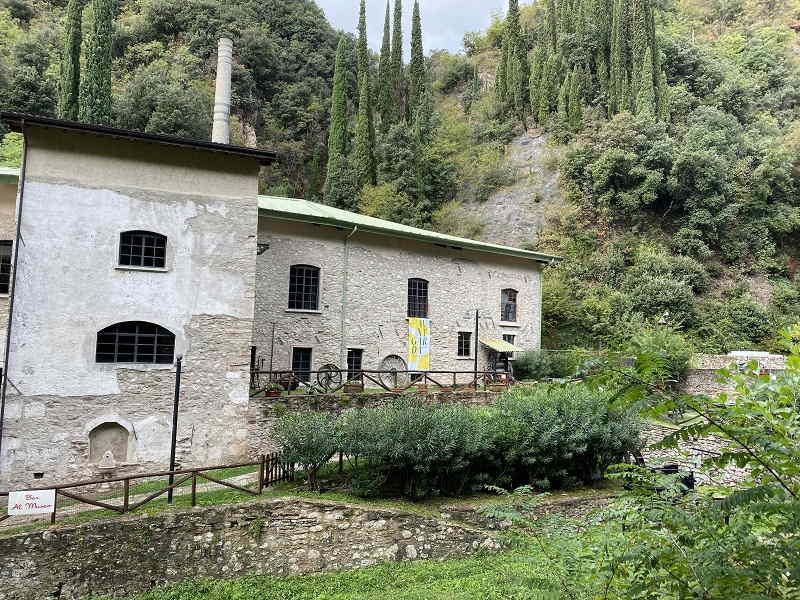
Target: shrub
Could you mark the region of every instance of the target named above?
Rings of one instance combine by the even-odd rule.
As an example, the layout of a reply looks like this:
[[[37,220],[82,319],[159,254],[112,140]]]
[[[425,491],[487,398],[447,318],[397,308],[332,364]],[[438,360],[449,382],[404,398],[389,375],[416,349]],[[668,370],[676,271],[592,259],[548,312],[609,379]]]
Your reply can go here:
[[[569,485],[579,480],[587,483],[602,476],[609,465],[621,461],[628,454],[640,449],[641,424],[634,415],[610,408],[610,398],[583,385],[542,385],[514,388],[498,402],[491,417],[495,448],[501,455],[506,469],[510,470],[514,484],[530,484],[545,489],[555,486]]]
[[[369,477],[363,477],[364,469],[371,471],[375,477],[383,477],[397,483],[403,495],[412,498],[425,497],[442,493],[460,494],[468,483],[472,461],[486,450],[490,443],[485,422],[476,411],[462,406],[443,406],[423,404],[411,399],[404,399],[382,408],[358,409],[345,415],[341,421],[342,450],[351,460],[366,459],[357,469],[356,481],[360,488],[373,489]]]
[[[689,368],[694,349],[688,340],[673,327],[664,326],[653,328],[643,328],[633,336],[626,351],[633,355],[645,355],[656,358],[661,364],[665,380],[676,382],[681,381],[685,376]]]
[[[318,490],[318,483],[317,476],[320,468],[326,464],[338,450],[336,422],[332,415],[325,413],[307,412],[285,414],[277,423],[274,434],[275,438],[282,446],[284,457],[287,462],[299,463],[308,475],[310,487],[314,490]]]
[[[569,378],[575,376],[577,365],[576,357],[573,352],[539,350],[526,352],[517,357],[514,363],[514,375],[517,380],[540,380],[554,378]]]

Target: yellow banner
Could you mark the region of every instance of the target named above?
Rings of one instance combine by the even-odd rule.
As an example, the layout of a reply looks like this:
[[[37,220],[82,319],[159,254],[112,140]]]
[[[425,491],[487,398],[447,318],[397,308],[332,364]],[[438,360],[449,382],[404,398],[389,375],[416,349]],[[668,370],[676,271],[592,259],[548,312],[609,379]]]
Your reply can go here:
[[[430,366],[431,323],[430,319],[416,318],[409,318],[408,349],[408,367],[409,371],[430,371]]]

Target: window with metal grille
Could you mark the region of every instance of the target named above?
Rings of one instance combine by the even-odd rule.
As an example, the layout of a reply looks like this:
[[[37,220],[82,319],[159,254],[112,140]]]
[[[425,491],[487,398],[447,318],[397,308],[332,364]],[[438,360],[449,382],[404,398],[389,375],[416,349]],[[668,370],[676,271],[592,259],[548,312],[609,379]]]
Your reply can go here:
[[[296,377],[303,381],[307,382],[311,380],[312,348],[294,348],[292,355],[292,370]]]
[[[167,238],[160,234],[144,231],[129,231],[121,233],[120,238],[119,265],[124,266],[159,268],[166,268],[166,248]]]
[[[348,380],[353,380],[359,377],[359,375],[362,369],[363,361],[363,349],[348,349],[347,358]]]
[[[319,310],[319,296],[320,270],[318,267],[307,265],[295,265],[290,267],[290,274],[289,297],[288,308],[294,310]]]
[[[159,325],[143,322],[126,322],[113,325],[97,333],[96,359],[97,363],[129,363],[152,364],[171,364],[174,358],[175,338],[174,334]]]
[[[515,345],[515,341],[516,335],[510,334],[505,334],[502,336],[504,341],[513,345]]]
[[[517,303],[518,291],[511,289],[504,289],[501,294],[501,321],[508,322],[517,322]]]
[[[472,349],[471,336],[472,334],[469,332],[458,332],[458,357],[467,357],[471,356],[471,347]]]
[[[428,281],[421,279],[412,278],[408,280],[408,317],[415,318],[428,318]]]
[[[10,278],[12,258],[12,241],[0,241],[0,294],[9,294],[10,286]]]

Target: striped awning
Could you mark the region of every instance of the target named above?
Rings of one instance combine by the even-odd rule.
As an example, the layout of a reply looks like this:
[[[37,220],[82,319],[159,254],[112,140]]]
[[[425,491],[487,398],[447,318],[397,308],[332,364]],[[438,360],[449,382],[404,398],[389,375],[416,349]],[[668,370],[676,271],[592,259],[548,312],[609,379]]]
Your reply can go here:
[[[525,350],[521,348],[503,340],[487,339],[480,339],[481,344],[495,351],[504,353],[525,352]]]

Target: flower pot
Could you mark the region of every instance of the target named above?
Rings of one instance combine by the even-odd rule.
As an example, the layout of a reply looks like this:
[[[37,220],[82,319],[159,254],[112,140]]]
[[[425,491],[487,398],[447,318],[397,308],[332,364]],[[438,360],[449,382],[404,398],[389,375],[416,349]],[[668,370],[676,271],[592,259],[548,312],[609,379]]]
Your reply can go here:
[[[282,393],[281,391],[277,390],[274,390],[270,391],[266,391],[265,393],[266,397],[280,397]]]

